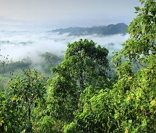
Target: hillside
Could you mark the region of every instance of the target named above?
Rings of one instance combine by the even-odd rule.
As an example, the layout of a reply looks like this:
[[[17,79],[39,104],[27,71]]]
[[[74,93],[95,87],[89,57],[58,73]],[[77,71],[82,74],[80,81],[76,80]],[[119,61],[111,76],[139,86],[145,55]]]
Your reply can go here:
[[[110,24],[106,26],[101,26],[85,27],[74,27],[64,28],[52,30],[52,32],[58,32],[58,34],[62,34],[69,33],[67,34],[77,36],[82,35],[92,35],[94,34],[108,36],[106,35],[122,34],[126,34],[127,29],[127,25],[123,23],[118,23],[116,24]]]

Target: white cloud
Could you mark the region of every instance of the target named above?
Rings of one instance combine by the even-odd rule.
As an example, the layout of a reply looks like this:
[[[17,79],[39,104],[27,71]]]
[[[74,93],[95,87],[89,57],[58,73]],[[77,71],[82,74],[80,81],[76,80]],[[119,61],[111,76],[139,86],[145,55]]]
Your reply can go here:
[[[32,59],[34,63],[35,62],[38,62],[38,55],[46,52],[50,52],[58,55],[63,54],[67,47],[68,42],[69,43],[73,43],[74,41],[78,41],[80,38],[85,39],[92,40],[96,43],[99,44],[104,47],[109,48],[110,52],[121,49],[121,44],[128,39],[129,36],[127,35],[124,36],[122,35],[104,36],[99,36],[95,35],[89,36],[68,36],[67,34],[59,35],[55,34],[57,33],[47,32],[20,32],[22,31],[14,32],[6,31],[4,32],[0,32],[1,39],[0,40],[0,45],[1,49],[0,54],[5,56],[9,55],[9,59],[18,60],[28,57]],[[112,43],[115,45],[110,45]]]

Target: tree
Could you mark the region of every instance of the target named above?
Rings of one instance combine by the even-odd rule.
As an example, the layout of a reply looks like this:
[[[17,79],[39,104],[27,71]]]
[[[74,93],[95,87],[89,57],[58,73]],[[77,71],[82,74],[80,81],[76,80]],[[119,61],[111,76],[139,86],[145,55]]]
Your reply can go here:
[[[117,83],[115,85],[116,95],[115,99],[119,99],[115,101],[117,101],[118,105],[115,111],[116,112],[114,115],[118,124],[118,131],[123,132],[123,131],[136,132],[156,132],[155,124],[156,124],[155,116],[156,112],[154,111],[156,108],[156,98],[155,100],[156,92],[156,76],[155,78],[156,72],[156,31],[156,4],[155,0],[139,0],[143,4],[143,8],[135,7],[137,16],[131,23],[128,28],[128,33],[130,34],[130,38],[123,45],[123,49],[115,55],[114,59],[119,78]],[[133,71],[133,68],[135,64],[139,64],[138,69],[135,74]],[[122,60],[124,57],[124,61]]]
[[[5,113],[6,109],[6,95],[1,89],[0,91],[0,132],[3,132],[1,133],[5,132],[6,129],[4,124],[5,122],[4,116],[6,112]]]
[[[156,126],[155,128],[156,120],[155,121],[156,113],[156,64],[156,27],[156,15],[155,17],[156,9],[156,4],[155,0],[140,0],[144,6],[142,8],[138,7],[135,7],[136,11],[138,15],[131,23],[128,28],[128,33],[130,34],[130,38],[123,45],[123,49],[116,53],[113,60],[116,67],[116,70],[118,75],[118,79],[111,90],[104,87],[99,93],[94,95],[88,100],[84,104],[81,112],[77,113],[73,121],[69,124],[65,126],[64,131],[66,133],[70,133],[77,132],[81,133],[86,132],[90,133],[101,132],[124,132],[126,133],[131,132],[136,133],[140,132],[151,133],[156,132]],[[136,72],[134,72],[134,65],[139,64]]]
[[[3,127],[3,132],[10,132],[10,133],[26,131],[24,132],[32,132],[32,130],[33,124],[38,120],[34,121],[36,117],[37,114],[34,113],[34,109],[39,106],[40,103],[44,104],[45,102],[44,96],[46,91],[44,75],[39,75],[39,72],[38,74],[37,70],[32,71],[30,70],[25,70],[24,72],[24,76],[22,77],[16,77],[13,79],[8,81],[9,83],[9,89],[5,97],[4,97],[2,109],[2,117],[3,119],[1,121],[1,130]],[[3,97],[4,95],[3,93],[3,95],[1,94]]]
[[[115,129],[117,124],[116,123],[114,117],[114,102],[113,95],[114,95],[112,90],[108,88],[103,88],[105,89],[102,89],[97,93],[93,95],[92,96],[92,97],[85,101],[84,106],[83,104],[82,110],[75,114],[75,117],[73,121],[69,124],[64,127],[64,132],[67,133],[77,133],[75,132],[82,133],[103,133],[101,132],[108,133],[113,132]],[[86,96],[84,97],[87,97],[87,93]]]
[[[41,55],[40,55],[43,59],[44,57],[45,63],[41,65],[44,65],[41,67],[43,67],[45,72],[50,73],[50,69],[51,67],[55,67],[57,65],[62,61],[62,57],[60,56],[58,56],[54,54],[47,52],[45,53]]]
[[[96,43],[92,41],[93,40],[89,41],[86,39],[84,40],[80,39],[80,40],[71,44],[68,44],[68,47],[65,54],[64,59],[58,66],[52,69],[52,70],[56,75],[55,77],[49,80],[49,86],[50,90],[48,98],[48,102],[50,106],[50,111],[49,111],[53,117],[57,120],[61,120],[65,124],[70,122],[73,120],[74,116],[73,114],[76,109],[78,109],[78,105],[80,96],[82,94],[86,87],[92,86],[93,87],[95,92],[98,92],[99,88],[100,88],[107,85],[108,80],[107,75],[109,68],[108,60],[107,59],[108,51],[106,48],[102,48],[100,45],[96,46]]]
[[[68,46],[67,51],[66,51],[64,60],[61,65],[59,66],[56,68],[52,70],[60,74],[63,72],[59,72],[60,68],[62,70],[61,66],[62,65],[65,67],[62,69],[66,69],[67,69],[66,74],[70,75],[72,77],[69,79],[72,79],[77,82],[78,87],[80,91],[83,91],[86,87],[90,85],[97,86],[103,86],[105,81],[102,84],[102,80],[98,80],[101,78],[106,78],[109,66],[107,58],[108,52],[109,51],[105,48],[102,48],[100,45],[96,46],[96,44],[91,40],[92,41],[88,41],[86,38],[84,41],[81,39],[77,42],[72,43],[74,44],[68,44]],[[65,74],[65,71],[63,70],[64,72]]]

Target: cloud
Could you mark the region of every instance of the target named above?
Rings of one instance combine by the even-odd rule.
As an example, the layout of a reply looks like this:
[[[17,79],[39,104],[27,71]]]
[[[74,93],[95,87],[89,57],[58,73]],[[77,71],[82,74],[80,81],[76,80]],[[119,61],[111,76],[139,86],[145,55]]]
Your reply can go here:
[[[121,35],[119,34],[111,36],[100,36],[96,35],[86,36],[68,36],[68,34],[58,35],[57,33],[47,32],[24,32],[18,31],[14,32],[6,31],[1,31],[0,34],[1,37],[0,42],[1,51],[0,52],[1,55],[5,56],[9,55],[9,59],[11,59],[15,61],[21,60],[21,59],[29,57],[34,63],[39,61],[40,60],[39,55],[45,53],[45,52],[49,52],[58,55],[63,55],[67,47],[68,42],[69,43],[74,43],[72,42],[77,41],[80,39],[85,39],[92,40],[96,43],[100,45],[109,49],[110,53],[111,53],[116,50],[118,50],[122,48],[121,44],[126,41],[129,37],[127,33],[127,35]]]

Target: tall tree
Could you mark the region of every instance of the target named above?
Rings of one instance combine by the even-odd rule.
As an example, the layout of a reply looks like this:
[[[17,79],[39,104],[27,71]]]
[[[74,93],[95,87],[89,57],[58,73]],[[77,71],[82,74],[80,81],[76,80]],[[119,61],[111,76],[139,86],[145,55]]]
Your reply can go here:
[[[139,132],[156,132],[155,126],[156,122],[154,118],[156,113],[154,110],[156,106],[156,98],[155,100],[156,92],[156,53],[156,4],[155,0],[140,0],[141,4],[143,4],[143,7],[135,7],[137,16],[130,24],[128,28],[128,33],[130,34],[130,38],[123,45],[123,49],[115,55],[116,68],[119,76],[118,82],[115,86],[117,94],[116,97],[117,101],[120,102],[117,107],[115,115],[118,125],[120,131]],[[136,73],[133,73],[132,71],[135,64],[138,64],[138,69]],[[123,62],[122,58],[126,58]]]
[[[114,85],[113,90],[106,89],[106,88],[102,90],[97,94],[92,97],[85,103],[83,107],[83,111],[75,115],[74,121],[67,125],[64,130],[65,133],[70,133],[77,132],[81,133],[86,132],[84,133],[106,132],[106,133],[113,132],[123,132],[127,133],[131,132],[136,133],[140,132],[151,133],[156,132],[156,126],[155,128],[156,120],[155,121],[156,113],[156,54],[155,56],[156,50],[156,4],[155,0],[140,0],[141,4],[143,4],[143,7],[135,7],[137,16],[130,24],[128,28],[128,33],[130,34],[130,38],[123,45],[123,49],[115,54],[113,59],[115,64],[118,77],[118,81]],[[138,64],[138,68],[136,72],[133,72],[135,64]]]
[[[82,94],[86,87],[92,86],[95,90],[96,92],[100,88],[107,85],[107,74],[109,67],[107,56],[108,55],[108,51],[106,48],[102,48],[100,45],[96,46],[96,43],[92,41],[93,40],[89,41],[86,39],[84,40],[80,39],[80,40],[71,44],[68,44],[68,47],[65,54],[64,59],[61,64],[51,70],[57,75],[53,78],[49,80],[49,85],[50,91],[49,95],[48,100],[51,106],[51,114],[56,120],[60,120],[64,121],[68,123],[73,120],[73,112],[78,108],[78,104],[80,96],[80,94]]]

